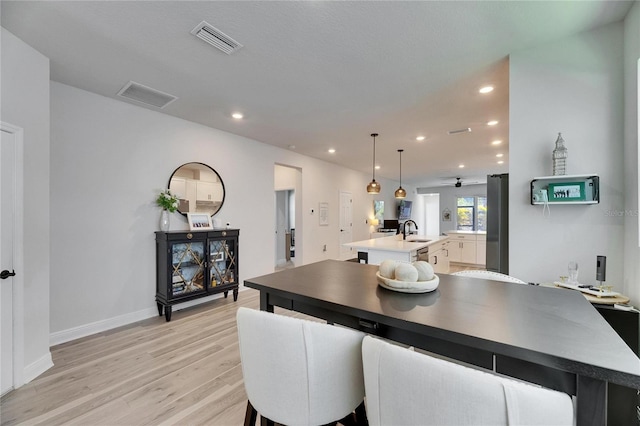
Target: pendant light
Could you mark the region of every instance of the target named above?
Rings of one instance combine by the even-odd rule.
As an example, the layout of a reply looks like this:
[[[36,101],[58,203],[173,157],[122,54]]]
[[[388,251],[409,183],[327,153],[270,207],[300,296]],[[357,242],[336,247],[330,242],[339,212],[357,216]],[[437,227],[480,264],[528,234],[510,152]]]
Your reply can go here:
[[[398,149],[398,151],[400,155],[400,184],[399,188],[395,191],[395,198],[397,198],[402,199],[406,197],[406,190],[402,188],[401,182],[401,178],[402,174],[401,175],[402,162],[401,160],[403,149]]]
[[[376,133],[372,133],[371,135],[373,138],[373,178],[371,182],[367,185],[367,193],[370,194],[379,194],[381,189],[381,188],[380,184],[376,182],[375,177],[375,138],[379,135]]]

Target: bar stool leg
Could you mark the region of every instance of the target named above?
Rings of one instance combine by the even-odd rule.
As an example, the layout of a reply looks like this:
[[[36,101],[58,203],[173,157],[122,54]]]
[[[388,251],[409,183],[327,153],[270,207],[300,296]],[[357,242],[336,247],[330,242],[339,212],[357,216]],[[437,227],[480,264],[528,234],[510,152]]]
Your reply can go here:
[[[257,412],[250,402],[251,401],[247,401],[247,407],[245,417],[244,426],[255,426],[255,425],[257,418]]]

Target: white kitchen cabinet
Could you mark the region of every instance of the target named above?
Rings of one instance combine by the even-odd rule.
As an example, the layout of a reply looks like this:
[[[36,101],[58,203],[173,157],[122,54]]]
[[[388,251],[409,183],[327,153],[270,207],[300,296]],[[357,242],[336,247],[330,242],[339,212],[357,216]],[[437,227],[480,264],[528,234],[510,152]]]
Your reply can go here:
[[[448,255],[446,249],[438,249],[433,252],[433,254],[430,250],[429,255],[429,262],[432,266],[435,273],[449,273],[450,268]]]
[[[461,260],[461,252],[462,248],[461,246],[461,242],[452,240],[449,244],[448,252],[449,256],[449,261],[452,262],[460,262]]]
[[[450,239],[449,250],[449,261],[462,263],[473,264],[477,264],[477,238],[476,234],[462,234],[453,233],[449,234]]]
[[[186,192],[186,180],[182,178],[175,178],[175,177],[171,179],[169,188],[170,192],[178,197],[178,199],[187,199]]]
[[[465,241],[461,242],[462,246],[461,253],[461,262],[464,263],[475,264],[477,259],[477,253],[476,248],[477,244],[476,241]]]
[[[210,182],[196,181],[196,199],[199,201],[212,201],[216,200],[215,195],[215,184]]]
[[[429,249],[429,258],[428,262],[432,265],[435,273],[449,273],[450,266],[449,261],[449,250],[448,252],[449,240],[443,242],[432,245]]]

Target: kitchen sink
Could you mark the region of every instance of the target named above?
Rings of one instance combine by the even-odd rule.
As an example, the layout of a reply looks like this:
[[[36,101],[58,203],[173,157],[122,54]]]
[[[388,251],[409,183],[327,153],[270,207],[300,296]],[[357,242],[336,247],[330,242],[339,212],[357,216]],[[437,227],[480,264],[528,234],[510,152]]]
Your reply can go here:
[[[411,239],[406,241],[411,242],[419,242],[424,243],[432,241],[428,239]]]

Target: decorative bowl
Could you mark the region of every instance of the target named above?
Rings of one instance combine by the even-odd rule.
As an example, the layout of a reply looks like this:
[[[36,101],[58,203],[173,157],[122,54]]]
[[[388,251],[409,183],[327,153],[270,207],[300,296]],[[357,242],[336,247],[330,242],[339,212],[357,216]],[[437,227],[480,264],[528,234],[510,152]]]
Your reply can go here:
[[[439,286],[439,277],[435,274],[432,280],[411,282],[394,280],[381,276],[379,272],[376,272],[377,279],[379,285],[390,290],[407,293],[422,293],[434,291]]]

